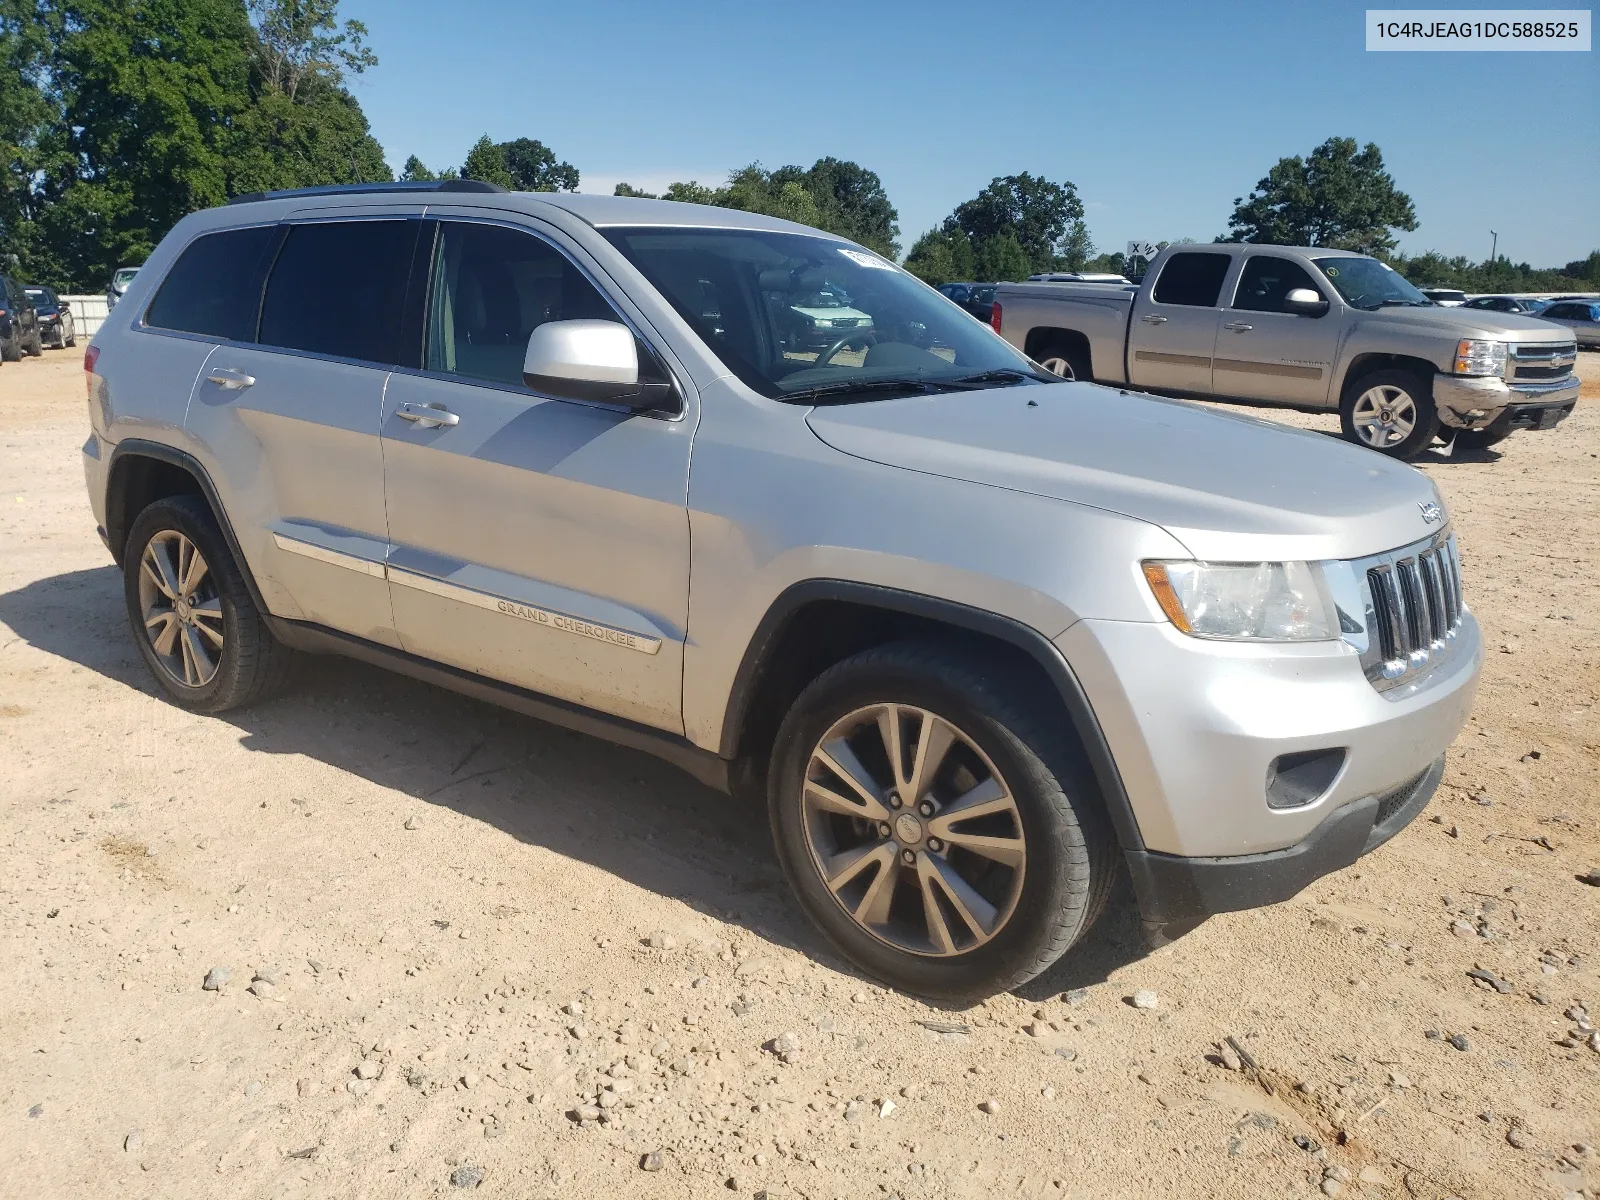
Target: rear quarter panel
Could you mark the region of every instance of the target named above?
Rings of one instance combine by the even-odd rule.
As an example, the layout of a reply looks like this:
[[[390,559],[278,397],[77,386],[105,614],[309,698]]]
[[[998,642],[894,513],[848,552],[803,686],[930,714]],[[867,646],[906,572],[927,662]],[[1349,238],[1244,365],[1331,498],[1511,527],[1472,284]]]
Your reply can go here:
[[[1095,380],[1120,384],[1126,381],[1124,353],[1128,320],[1134,293],[1118,285],[1025,283],[999,287],[994,300],[1002,306],[1002,336],[1017,349],[1027,352],[1030,336],[1040,330],[1061,330],[1080,333],[1088,339]]]

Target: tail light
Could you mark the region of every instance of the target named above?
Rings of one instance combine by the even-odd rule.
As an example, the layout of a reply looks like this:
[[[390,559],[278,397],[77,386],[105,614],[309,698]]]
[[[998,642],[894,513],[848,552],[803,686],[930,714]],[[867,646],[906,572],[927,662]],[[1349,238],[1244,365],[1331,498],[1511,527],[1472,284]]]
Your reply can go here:
[[[991,305],[991,324],[992,328],[997,334],[1001,332],[1002,328],[1002,307],[997,301]]]
[[[86,389],[91,400],[94,394],[93,383],[93,376],[100,353],[99,347],[91,345],[85,349],[84,358],[84,368],[86,380]]]

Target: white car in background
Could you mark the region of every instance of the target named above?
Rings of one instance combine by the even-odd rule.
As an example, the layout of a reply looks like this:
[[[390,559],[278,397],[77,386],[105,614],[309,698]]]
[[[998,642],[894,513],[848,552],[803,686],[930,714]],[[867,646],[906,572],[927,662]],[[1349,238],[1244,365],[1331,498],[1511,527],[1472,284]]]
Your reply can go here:
[[[135,266],[126,266],[117,268],[107,289],[106,296],[108,310],[114,307],[137,275],[139,268]]]
[[[1436,304],[1442,307],[1460,307],[1465,305],[1467,300],[1466,293],[1458,289],[1435,287],[1419,289],[1423,295]]]
[[[834,286],[826,286],[795,296],[788,306],[794,349],[826,351],[844,342],[853,342],[873,329],[873,319],[869,314],[852,307],[848,294]]]

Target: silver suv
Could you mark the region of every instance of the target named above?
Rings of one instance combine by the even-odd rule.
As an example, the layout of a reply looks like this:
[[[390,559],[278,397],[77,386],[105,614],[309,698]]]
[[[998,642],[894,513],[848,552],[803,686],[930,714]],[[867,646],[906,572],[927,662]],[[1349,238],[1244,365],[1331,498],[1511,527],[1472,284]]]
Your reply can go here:
[[[764,799],[782,866],[808,916],[865,973],[922,995],[967,1000],[1036,976],[1087,932],[1125,871],[1152,939],[1172,938],[1213,913],[1276,902],[1383,843],[1426,805],[1472,700],[1482,658],[1448,518],[1433,484],[1407,465],[1313,434],[1051,376],[944,297],[860,245],[758,214],[629,198],[515,193],[454,181],[270,195],[186,217],[163,242],[95,338],[86,360],[92,427],[83,458],[99,530],[123,571],[133,633],[154,676],[176,704],[211,713],[262,698],[286,681],[296,652],[348,654],[668,759],[714,787]],[[795,304],[822,291],[848,297],[851,314],[823,346],[787,336]]]

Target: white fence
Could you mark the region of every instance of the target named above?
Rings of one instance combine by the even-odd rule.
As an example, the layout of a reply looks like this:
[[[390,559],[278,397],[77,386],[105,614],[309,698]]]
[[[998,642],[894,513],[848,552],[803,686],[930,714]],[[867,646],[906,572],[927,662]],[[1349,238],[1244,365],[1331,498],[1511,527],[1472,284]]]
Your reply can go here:
[[[78,337],[85,340],[91,337],[97,332],[108,313],[108,306],[104,294],[98,295],[62,295],[58,298],[69,305],[73,316],[75,332]]]

